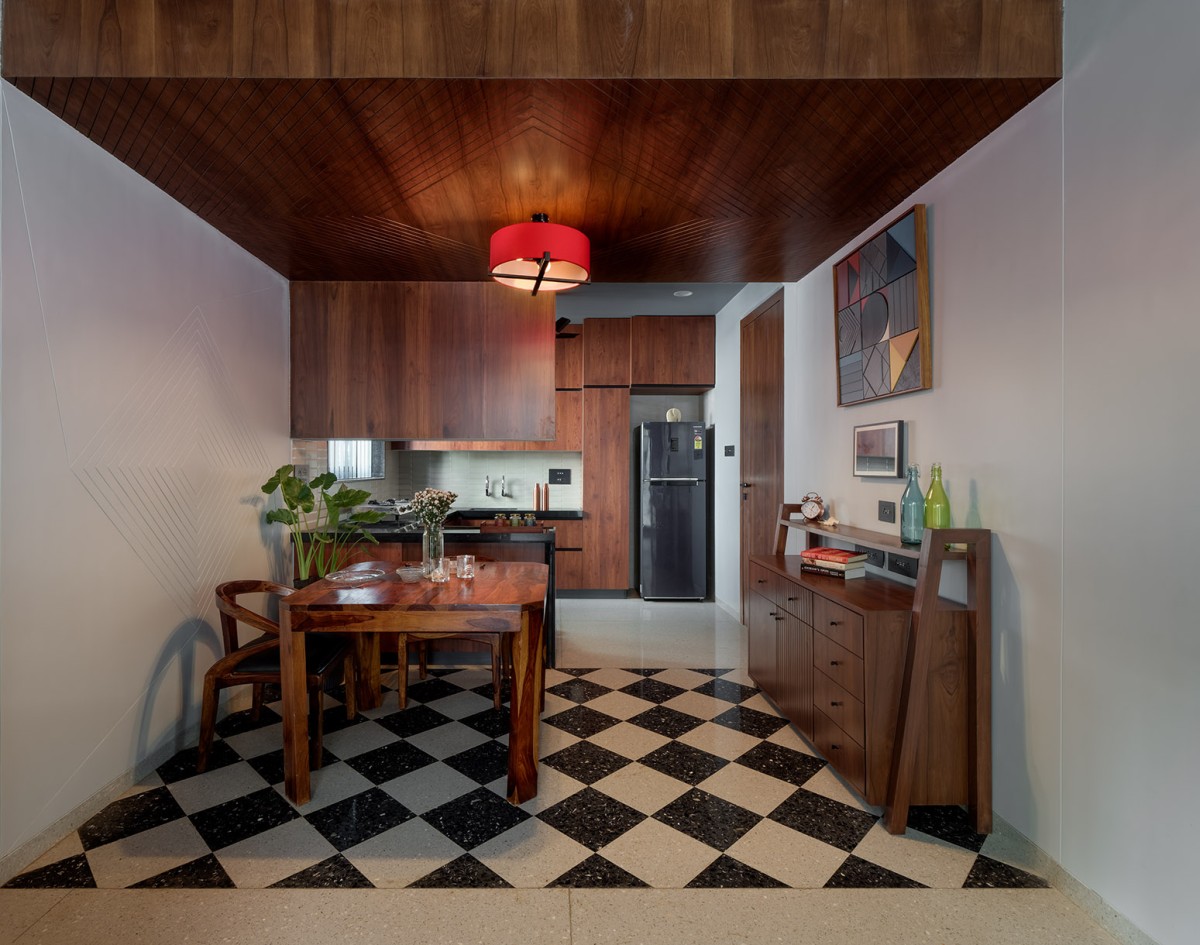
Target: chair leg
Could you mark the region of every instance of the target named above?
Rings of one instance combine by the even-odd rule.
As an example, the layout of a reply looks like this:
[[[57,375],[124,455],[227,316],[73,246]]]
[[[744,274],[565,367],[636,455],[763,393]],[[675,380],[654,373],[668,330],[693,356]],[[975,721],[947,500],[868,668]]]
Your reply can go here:
[[[345,693],[344,705],[347,719],[354,719],[357,714],[357,703],[356,690],[357,680],[355,670],[356,661],[352,650],[346,657],[343,666],[343,682]]]
[[[202,773],[206,770],[215,730],[215,720],[219,695],[219,689],[215,680],[206,676],[202,699],[201,722],[196,769],[198,773]]]
[[[263,692],[264,688],[262,683],[254,683],[252,686],[252,704],[250,718],[254,721],[259,721],[261,716],[261,710],[263,702]]]
[[[323,689],[320,684],[310,689],[310,717],[309,764],[312,771],[321,768],[323,749],[322,751],[323,735]]]
[[[398,677],[397,682],[398,704],[400,709],[405,709],[407,705],[408,671],[408,646],[406,633],[399,633],[397,641],[397,649]]]
[[[492,675],[494,694],[494,708],[499,711],[502,707],[502,650],[500,638],[492,641],[491,648]]]
[[[420,641],[418,645],[419,678],[423,680],[427,678],[428,668],[428,650],[426,641]]]

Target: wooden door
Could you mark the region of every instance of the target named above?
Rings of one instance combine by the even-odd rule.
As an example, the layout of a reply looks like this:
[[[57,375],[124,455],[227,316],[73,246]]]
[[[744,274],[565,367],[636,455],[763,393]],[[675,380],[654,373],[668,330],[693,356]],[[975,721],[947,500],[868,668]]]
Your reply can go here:
[[[741,548],[742,622],[746,624],[749,589],[749,555],[770,553],[773,549],[776,519],[783,492],[783,345],[784,339],[783,292],[778,292],[741,321]]]

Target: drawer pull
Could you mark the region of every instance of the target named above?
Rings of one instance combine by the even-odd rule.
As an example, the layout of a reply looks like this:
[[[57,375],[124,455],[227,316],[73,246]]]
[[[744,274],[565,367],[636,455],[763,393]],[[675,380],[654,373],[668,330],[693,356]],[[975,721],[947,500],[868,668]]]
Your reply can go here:
[[[794,596],[790,596],[786,598],[787,601],[792,602],[796,601],[798,599]]]
[[[831,659],[830,664],[831,667],[835,667],[841,665],[841,661],[836,660],[832,660]]]
[[[774,617],[777,615],[777,611],[772,611],[767,615]]]
[[[779,615],[774,618],[778,621],[781,621],[785,619],[782,615]]]
[[[832,751],[836,751],[840,750],[841,746],[838,744],[831,744],[831,746],[830,747]]]
[[[831,701],[830,703],[831,707],[839,707],[843,705],[843,703],[839,701]]]
[[[841,625],[841,621],[834,620],[830,620],[828,624],[832,627]]]
[[[766,579],[757,579],[757,583],[760,584],[766,583]]]

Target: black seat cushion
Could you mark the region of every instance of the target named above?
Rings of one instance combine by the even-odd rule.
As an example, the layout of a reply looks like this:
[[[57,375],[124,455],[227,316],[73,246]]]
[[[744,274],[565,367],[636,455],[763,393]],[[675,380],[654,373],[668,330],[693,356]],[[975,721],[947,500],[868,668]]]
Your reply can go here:
[[[306,670],[309,675],[320,675],[326,673],[344,658],[345,652],[346,638],[338,634],[311,633],[305,635],[306,653]],[[280,673],[280,649],[276,646],[249,657],[240,663],[235,673],[259,674]],[[247,646],[258,643],[265,639],[278,639],[273,637],[262,637]]]

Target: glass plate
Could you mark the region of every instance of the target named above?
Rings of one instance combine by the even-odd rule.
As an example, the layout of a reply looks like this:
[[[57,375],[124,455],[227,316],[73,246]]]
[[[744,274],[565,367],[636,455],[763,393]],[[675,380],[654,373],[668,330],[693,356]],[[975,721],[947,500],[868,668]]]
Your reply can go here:
[[[346,569],[327,574],[326,579],[337,584],[350,585],[361,585],[382,579],[385,575],[385,571],[378,569]]]

